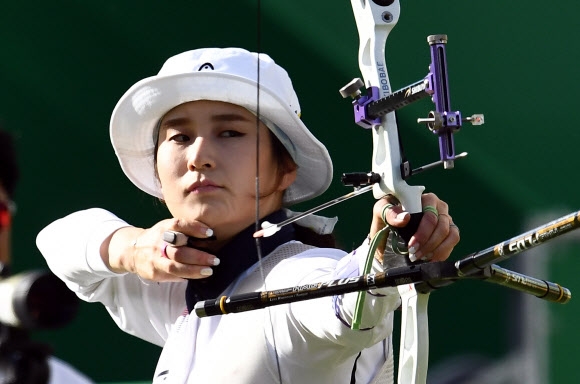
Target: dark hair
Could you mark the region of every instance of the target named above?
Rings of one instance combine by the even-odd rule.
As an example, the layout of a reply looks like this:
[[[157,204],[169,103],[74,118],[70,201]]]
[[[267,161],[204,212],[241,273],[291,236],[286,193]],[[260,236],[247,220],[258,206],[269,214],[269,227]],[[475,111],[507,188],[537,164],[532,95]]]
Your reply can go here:
[[[16,152],[12,135],[7,132],[0,130],[0,183],[12,199],[19,176],[19,171],[16,156]]]
[[[336,241],[334,235],[332,234],[321,235],[308,228],[293,223],[295,234],[295,239],[305,244],[315,246],[321,248],[336,248]],[[267,130],[270,134],[272,145],[272,151],[278,166],[278,174],[280,179],[286,173],[294,170],[298,168],[287,150],[278,138],[273,134],[271,130]]]

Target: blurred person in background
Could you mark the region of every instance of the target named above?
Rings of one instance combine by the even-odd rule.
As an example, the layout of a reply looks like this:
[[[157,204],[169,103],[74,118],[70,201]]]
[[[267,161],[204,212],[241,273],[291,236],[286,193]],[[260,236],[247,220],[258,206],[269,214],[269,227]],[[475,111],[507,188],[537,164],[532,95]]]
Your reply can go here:
[[[0,291],[0,384],[92,384],[92,381],[65,362],[51,355],[52,350],[49,345],[31,340],[29,326],[21,324],[14,325],[5,320],[14,317],[12,305],[16,299],[12,297],[12,291],[18,291],[9,284],[11,273],[11,226],[13,216],[16,210],[16,205],[13,200],[15,191],[19,177],[19,168],[17,162],[14,140],[8,132],[0,130],[0,283],[3,287]],[[61,315],[57,314],[58,322],[52,324],[60,326],[71,318],[71,313],[76,311],[76,305],[70,296],[49,298],[45,296],[51,293],[57,293],[62,294],[63,290],[60,286],[55,286],[56,278],[51,274],[34,273],[18,275],[36,280],[32,283],[38,285],[42,292],[42,296],[38,298],[39,306],[43,311],[50,305],[54,311],[75,309],[72,312]],[[30,292],[26,289],[28,298]],[[48,316],[55,316],[52,312]]]

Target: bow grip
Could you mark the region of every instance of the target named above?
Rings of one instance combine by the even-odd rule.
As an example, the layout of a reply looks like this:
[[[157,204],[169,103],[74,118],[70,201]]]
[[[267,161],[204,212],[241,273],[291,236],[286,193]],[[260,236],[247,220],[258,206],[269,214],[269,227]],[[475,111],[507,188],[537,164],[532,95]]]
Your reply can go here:
[[[408,244],[412,236],[416,233],[423,215],[423,212],[417,212],[415,213],[410,213],[411,217],[409,223],[404,227],[390,227],[391,231],[393,231],[397,237],[403,240],[405,247],[408,247]]]

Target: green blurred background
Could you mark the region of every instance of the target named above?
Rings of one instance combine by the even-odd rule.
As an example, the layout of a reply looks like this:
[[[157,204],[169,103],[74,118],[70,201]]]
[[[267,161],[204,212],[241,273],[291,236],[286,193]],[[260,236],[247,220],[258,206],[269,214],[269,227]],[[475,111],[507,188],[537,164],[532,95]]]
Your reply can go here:
[[[338,89],[358,74],[358,37],[349,0],[324,0],[262,1],[259,10],[257,0],[167,1],[33,1],[4,3],[0,9],[0,123],[16,137],[23,177],[15,195],[19,210],[14,223],[14,267],[16,272],[46,266],[34,243],[37,232],[51,221],[81,208],[103,207],[139,226],[149,226],[168,215],[158,203],[137,189],[122,175],[108,138],[108,119],[117,100],[134,82],[156,73],[167,57],[185,50],[209,46],[239,46],[268,53],[289,72],[301,101],[304,122],[328,147],[335,164],[335,180],[325,196],[297,208],[306,209],[350,191],[339,183],[341,172],[370,170],[371,133],[354,125],[350,103],[339,96]],[[485,126],[466,126],[456,136],[456,152],[468,151],[470,156],[457,162],[454,171],[438,169],[413,177],[409,183],[424,185],[449,203],[454,220],[461,228],[462,241],[451,257],[458,258],[490,246],[578,208],[576,169],[580,133],[575,123],[580,83],[578,25],[579,3],[567,1],[552,5],[536,0],[475,2],[462,0],[401,2],[401,17],[387,43],[387,65],[392,86],[395,90],[425,77],[430,59],[426,36],[443,33],[449,36],[447,51],[452,107],[467,115],[485,113]],[[524,295],[481,282],[462,282],[430,295],[430,382],[474,364],[488,372],[509,364],[530,339],[543,341],[531,349],[542,352],[541,383],[580,383],[580,376],[575,366],[580,338],[574,325],[580,309],[575,299],[566,305],[546,304],[535,298],[531,306],[522,305]],[[58,356],[100,383],[150,380],[160,349],[119,331],[100,305],[82,303],[78,317],[63,330],[34,333],[37,339],[50,342]],[[576,237],[569,235],[533,254],[517,255],[517,262],[532,260],[526,267],[510,262],[501,266],[536,270],[538,277],[556,281],[577,293],[580,286],[574,274],[580,267]],[[437,139],[415,121],[433,109],[428,99],[399,111],[399,125],[406,151],[414,167],[437,160]],[[373,198],[369,194],[327,210],[326,215],[339,215],[338,237],[348,250],[366,236]],[[481,382],[525,382],[526,365],[512,367],[521,378]]]

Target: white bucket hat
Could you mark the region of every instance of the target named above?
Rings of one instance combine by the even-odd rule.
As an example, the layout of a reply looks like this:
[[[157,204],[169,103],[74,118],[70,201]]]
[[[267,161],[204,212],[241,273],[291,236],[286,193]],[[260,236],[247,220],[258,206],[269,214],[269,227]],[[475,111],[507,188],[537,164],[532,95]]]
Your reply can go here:
[[[330,185],[333,171],[331,159],[325,146],[313,136],[300,119],[300,106],[288,74],[267,55],[254,53],[238,48],[208,48],[184,52],[168,59],[156,76],[146,78],[136,83],[121,97],[112,114],[110,125],[111,141],[124,173],[136,186],[151,195],[162,198],[160,186],[154,170],[154,155],[156,128],[159,121],[169,110],[183,103],[198,100],[210,100],[226,102],[241,106],[257,114],[258,92],[257,70],[259,61],[260,74],[259,81],[259,117],[270,129],[282,143],[298,166],[296,181],[286,191],[283,202],[287,206],[321,195]]]

